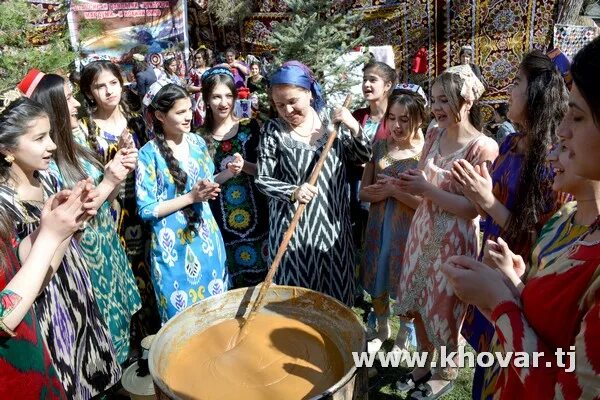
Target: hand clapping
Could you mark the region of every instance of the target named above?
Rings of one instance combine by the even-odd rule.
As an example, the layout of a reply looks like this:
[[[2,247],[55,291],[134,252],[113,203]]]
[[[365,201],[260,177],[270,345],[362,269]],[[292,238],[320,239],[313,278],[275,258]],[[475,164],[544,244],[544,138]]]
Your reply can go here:
[[[196,182],[189,193],[188,193],[191,197],[193,203],[203,202],[216,199],[219,194],[221,190],[219,184],[211,181],[207,179],[203,179]]]
[[[238,153],[234,153],[234,160],[228,163],[227,164],[227,168],[234,176],[237,175],[242,172],[242,170],[244,166],[245,161],[242,156]]]

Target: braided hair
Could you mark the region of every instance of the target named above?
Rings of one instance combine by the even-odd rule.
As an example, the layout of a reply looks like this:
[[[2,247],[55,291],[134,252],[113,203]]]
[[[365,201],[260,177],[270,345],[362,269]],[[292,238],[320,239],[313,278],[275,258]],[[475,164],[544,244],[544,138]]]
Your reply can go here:
[[[108,71],[117,78],[123,90],[123,80],[120,68],[115,64],[109,61],[101,60],[92,62],[85,66],[81,74],[80,83],[80,89],[84,98],[84,107],[86,116],[83,120],[87,126],[87,139],[92,149],[99,153],[101,152],[96,136],[97,127],[92,116],[97,109],[97,105],[92,93],[92,88],[94,83],[102,71]],[[142,118],[133,113],[122,91],[119,106],[127,121],[127,127],[138,135],[138,137],[144,137],[145,133],[145,127]]]
[[[152,116],[155,136],[155,142],[162,156],[165,160],[176,187],[176,194],[180,195],[184,194],[188,178],[186,172],[179,167],[178,160],[174,157],[173,152],[166,142],[165,133],[163,124],[156,116],[157,111],[165,114],[169,112],[177,100],[189,98],[187,92],[182,88],[175,84],[167,84],[159,90],[148,108]],[[187,222],[185,230],[186,235],[193,235],[197,231],[196,226],[201,220],[201,218],[192,205],[182,208],[182,210]]]

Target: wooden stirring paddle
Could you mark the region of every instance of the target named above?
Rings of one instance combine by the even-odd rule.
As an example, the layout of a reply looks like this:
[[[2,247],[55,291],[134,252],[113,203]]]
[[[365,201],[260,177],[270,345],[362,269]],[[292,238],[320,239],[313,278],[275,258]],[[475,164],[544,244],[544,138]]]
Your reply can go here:
[[[236,346],[245,335],[247,325],[254,317],[258,310],[263,304],[265,295],[272,283],[273,278],[279,266],[286,251],[290,240],[293,235],[301,217],[308,203],[300,203],[294,214],[289,226],[284,235],[275,257],[249,313],[247,318],[243,320],[239,334],[235,341]],[[331,130],[327,141],[308,181],[309,184],[315,186],[320,172],[337,135],[338,125]],[[349,107],[353,96],[350,93],[346,98],[343,106],[347,108]]]

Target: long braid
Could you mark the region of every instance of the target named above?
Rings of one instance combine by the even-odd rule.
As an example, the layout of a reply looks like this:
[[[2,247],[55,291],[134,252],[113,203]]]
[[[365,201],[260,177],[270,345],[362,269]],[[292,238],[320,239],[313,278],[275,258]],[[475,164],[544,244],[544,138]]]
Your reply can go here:
[[[155,141],[163,158],[165,159],[170,173],[175,183],[176,189],[176,194],[184,194],[188,177],[185,171],[180,168],[178,162],[175,158],[171,149],[166,142],[162,124],[153,116],[155,131]],[[196,226],[201,220],[200,216],[195,210],[192,204],[181,210],[186,218],[187,224],[185,230],[186,235],[193,235],[198,232]]]

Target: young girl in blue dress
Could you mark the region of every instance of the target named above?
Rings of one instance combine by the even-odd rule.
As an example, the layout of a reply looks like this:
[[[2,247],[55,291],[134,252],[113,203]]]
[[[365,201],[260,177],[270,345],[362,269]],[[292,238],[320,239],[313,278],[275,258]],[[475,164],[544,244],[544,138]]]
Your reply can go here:
[[[228,286],[225,266],[226,254],[222,237],[207,201],[216,198],[220,192],[219,185],[214,182],[213,175],[215,168],[204,141],[201,137],[190,132],[192,117],[191,101],[185,89],[173,84],[168,84],[157,92],[149,107],[152,114],[155,138],[140,149],[136,176],[136,192],[138,212],[142,219],[150,224],[152,230],[151,253],[151,278],[155,289],[159,310],[163,323],[187,307],[205,298],[226,291]]]

